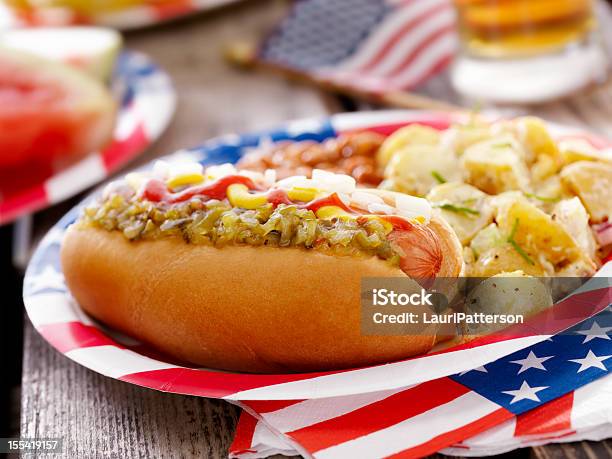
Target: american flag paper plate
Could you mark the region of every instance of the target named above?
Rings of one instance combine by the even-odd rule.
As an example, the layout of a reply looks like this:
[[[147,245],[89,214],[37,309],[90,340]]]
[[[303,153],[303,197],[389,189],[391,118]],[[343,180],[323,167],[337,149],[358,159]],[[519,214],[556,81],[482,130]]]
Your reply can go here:
[[[163,132],[173,116],[176,103],[176,95],[169,76],[146,56],[135,52],[126,52],[120,56],[112,83],[112,89],[120,101],[119,111],[112,141],[103,151],[93,153],[69,167],[51,174],[43,171],[34,174],[25,181],[22,177],[15,181],[5,180],[0,184],[0,225],[10,222],[21,216],[60,202],[101,181],[149,147]]]
[[[332,397],[399,389],[476,368],[548,339],[549,335],[508,336],[494,340],[483,339],[434,353],[384,365],[322,373],[260,375],[225,372],[180,366],[161,357],[139,343],[107,330],[85,314],[71,296],[64,282],[59,259],[59,248],[66,227],[74,221],[84,204],[82,203],[67,214],[44,238],[29,264],[24,281],[24,300],[27,312],[34,326],[49,343],[69,358],[93,370],[110,377],[161,391],[234,400],[288,400]],[[444,129],[455,119],[446,113],[393,111],[388,112],[367,112],[337,115],[327,119],[313,119],[290,122],[278,129],[258,134],[232,135],[210,140],[199,148],[177,153],[195,158],[204,164],[236,162],[243,153],[261,144],[282,140],[322,140],[348,131],[371,130],[388,134],[402,126],[416,122]],[[591,315],[599,312],[609,304],[610,289],[608,278],[612,264],[608,264],[594,278],[554,308],[560,308],[587,303],[592,306]],[[584,135],[567,129],[555,128],[559,135]]]
[[[210,10],[233,3],[239,0],[170,0],[166,1],[142,1],[142,5],[132,6],[114,11],[88,15],[78,14],[66,8],[33,8],[18,10],[13,10],[0,3],[0,26],[63,26],[81,24],[97,25],[111,27],[126,30],[149,26],[179,18],[202,11]]]

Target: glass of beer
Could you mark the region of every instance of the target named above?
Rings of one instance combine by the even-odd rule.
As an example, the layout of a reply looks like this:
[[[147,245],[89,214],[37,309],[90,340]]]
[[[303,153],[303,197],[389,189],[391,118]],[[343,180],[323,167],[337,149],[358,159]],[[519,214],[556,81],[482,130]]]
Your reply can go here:
[[[560,97],[591,83],[605,75],[607,64],[605,55],[598,39],[594,0],[453,0],[456,7],[461,48],[452,73],[452,81],[458,91],[473,98],[501,102],[539,102]]]

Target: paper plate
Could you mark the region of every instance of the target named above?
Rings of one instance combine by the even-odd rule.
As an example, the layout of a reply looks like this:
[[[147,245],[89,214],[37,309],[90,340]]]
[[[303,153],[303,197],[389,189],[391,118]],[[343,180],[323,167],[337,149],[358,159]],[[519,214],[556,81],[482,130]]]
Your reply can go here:
[[[24,284],[24,300],[28,315],[35,327],[50,344],[69,358],[97,372],[113,378],[166,392],[240,400],[283,400],[330,397],[400,388],[473,369],[547,339],[549,335],[528,336],[493,340],[485,338],[462,346],[397,362],[363,368],[321,373],[263,375],[226,372],[181,366],[161,357],[143,345],[109,330],[86,315],[71,296],[64,282],[59,259],[60,244],[66,227],[75,220],[85,202],[80,204],[67,214],[42,241],[27,269]],[[417,122],[443,129],[452,121],[449,115],[424,112],[373,112],[337,115],[327,119],[305,120],[288,123],[279,129],[259,134],[228,136],[212,140],[194,150],[178,153],[191,156],[204,164],[216,164],[237,161],[242,154],[260,144],[281,140],[323,140],[343,132],[366,129],[387,134],[404,125]],[[609,284],[612,267],[612,261],[569,298],[562,301],[555,308],[571,306],[571,301],[595,303],[596,299],[606,298],[591,313],[596,313],[608,306],[612,290]],[[562,135],[583,135],[565,130]]]
[[[176,95],[169,76],[144,55],[136,52],[125,52],[119,57],[115,74],[112,84],[112,91],[120,102],[118,117],[111,143],[101,152],[92,153],[71,166],[53,174],[43,172],[8,183],[4,180],[0,185],[0,225],[10,222],[21,216],[52,205],[68,198],[104,179],[146,149],[160,136],[171,120],[176,104]]]
[[[196,13],[215,9],[239,1],[237,0],[174,0],[163,4],[134,6],[112,12],[101,13],[90,16],[78,15],[66,8],[53,8],[16,11],[0,3],[0,26],[8,27],[31,26],[49,26],[88,25],[98,25],[127,30],[154,25]]]

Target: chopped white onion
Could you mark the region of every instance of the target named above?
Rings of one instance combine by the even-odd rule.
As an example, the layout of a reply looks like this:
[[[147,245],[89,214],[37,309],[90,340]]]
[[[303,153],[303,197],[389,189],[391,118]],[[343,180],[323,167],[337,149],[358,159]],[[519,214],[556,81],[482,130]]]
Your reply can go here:
[[[206,169],[206,174],[211,177],[215,179],[221,178],[230,175],[236,174],[236,169],[233,164],[228,163],[219,165],[211,166]]]
[[[135,172],[133,173],[128,173],[125,177],[125,181],[134,191],[138,191],[145,185],[149,178],[146,174],[142,173]]]
[[[356,191],[351,194],[351,199],[353,203],[362,208],[367,209],[367,206],[372,203],[384,204],[384,200],[380,197],[374,194],[361,191]]]
[[[184,162],[173,162],[169,164],[169,178],[177,177],[186,175],[199,174],[203,174],[203,167],[200,163],[193,161]]]
[[[337,193],[336,193],[339,199],[348,207],[350,207],[351,203],[351,200],[349,195],[345,193],[339,192]]]
[[[264,173],[264,180],[266,184],[270,186],[274,184],[276,181],[277,177],[276,170],[272,169],[267,169]]]
[[[238,174],[249,178],[255,182],[262,182],[264,181],[264,177],[262,173],[256,171],[246,170],[241,170],[237,171],[237,175]]]
[[[336,175],[332,172],[324,170],[318,169],[314,169],[312,172],[312,178],[315,180],[326,181],[326,179],[332,178]]]
[[[277,182],[276,185],[277,188],[285,189],[287,190],[296,187],[305,188],[309,188],[313,187],[312,181],[304,176],[291,176],[293,177],[288,177]]]
[[[117,194],[127,199],[134,195],[135,191],[125,180],[116,180],[111,182],[106,185],[101,196],[105,199],[109,197],[114,194]]]
[[[165,180],[168,178],[170,171],[170,167],[167,161],[161,160],[157,160],[159,161],[155,161],[152,171],[153,177],[161,180]]]
[[[397,194],[395,198],[395,203],[396,207],[400,213],[400,215],[409,214],[413,217],[420,216],[424,217],[427,221],[431,218],[432,209],[431,204],[425,199],[403,194]]]
[[[374,203],[372,203],[367,206],[368,213],[369,212],[373,214],[380,214],[391,215],[395,213],[396,213],[396,209],[386,204]]]
[[[404,210],[397,210],[396,213],[400,216],[409,219],[414,219],[418,217],[423,217],[423,215],[422,214]]]
[[[313,169],[312,176],[313,181],[320,183],[319,188],[327,191],[347,193],[349,194],[354,192],[356,188],[356,182],[354,178],[350,176],[342,174],[337,174],[327,171],[317,169]]]
[[[355,191],[357,185],[353,177],[341,174],[336,174],[326,171],[314,169],[311,179],[301,176],[296,176],[288,177],[277,182],[275,186],[282,189],[301,188],[310,188],[333,193],[342,193],[346,195],[345,199],[347,203],[350,203],[349,195]]]

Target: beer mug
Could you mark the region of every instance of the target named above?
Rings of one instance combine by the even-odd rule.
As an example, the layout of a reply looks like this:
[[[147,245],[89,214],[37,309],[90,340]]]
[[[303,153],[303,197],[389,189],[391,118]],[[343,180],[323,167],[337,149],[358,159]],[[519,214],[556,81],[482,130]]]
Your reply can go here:
[[[474,99],[481,99],[497,102],[521,103],[538,102],[561,97],[604,77],[607,70],[607,60],[599,40],[593,0],[454,0],[456,8],[460,43],[460,50],[452,72],[452,83],[459,92]]]

